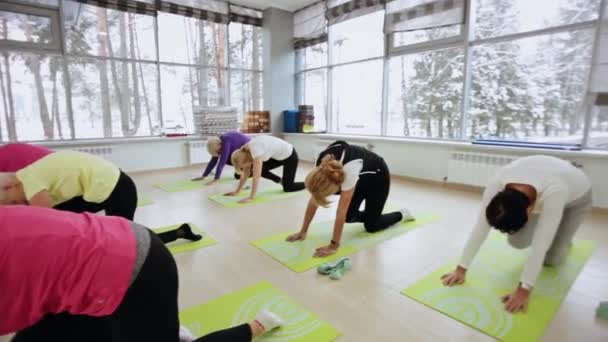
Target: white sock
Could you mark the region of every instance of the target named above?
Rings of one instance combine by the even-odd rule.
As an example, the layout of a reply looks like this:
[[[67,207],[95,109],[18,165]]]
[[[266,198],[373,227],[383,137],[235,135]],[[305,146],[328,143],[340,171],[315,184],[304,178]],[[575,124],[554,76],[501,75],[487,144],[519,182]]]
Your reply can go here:
[[[415,219],[408,209],[404,208],[403,207],[400,211],[403,217],[402,221],[405,222],[415,221]]]
[[[261,310],[256,317],[256,321],[260,323],[264,328],[264,332],[268,332],[284,324],[283,320],[275,314],[271,312],[266,310]]]
[[[192,342],[197,338],[193,336],[193,335],[189,330],[188,328],[184,326],[180,326],[179,337],[180,342]]]

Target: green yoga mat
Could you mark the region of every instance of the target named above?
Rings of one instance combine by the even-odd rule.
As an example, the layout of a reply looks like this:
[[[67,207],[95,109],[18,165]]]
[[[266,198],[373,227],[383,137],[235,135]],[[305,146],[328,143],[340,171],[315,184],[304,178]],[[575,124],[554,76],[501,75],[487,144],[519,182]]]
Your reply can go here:
[[[251,202],[243,204],[238,203],[240,200],[249,196],[251,189],[243,190],[238,196],[225,196],[222,194],[218,194],[209,196],[209,199],[221,205],[229,208],[233,208],[255,204],[265,203],[267,202],[289,198],[300,195],[305,193],[305,191],[291,192],[288,193],[284,192],[282,188],[278,187],[274,187],[267,189],[260,189],[256,195],[256,198]]]
[[[155,203],[154,201],[147,197],[142,196],[138,195],[138,202],[137,206],[138,208],[147,206],[151,205]]]
[[[340,248],[336,254],[323,258],[314,258],[313,255],[316,249],[329,243],[333,229],[333,221],[312,224],[306,240],[292,243],[285,241],[286,237],[296,232],[296,229],[288,233],[282,233],[255,241],[251,244],[292,270],[299,273],[308,270],[326,262],[335,260],[373,246],[417,228],[438,220],[438,216],[420,216],[415,222],[403,223],[377,233],[369,233],[365,231],[363,224],[359,223],[345,225]]]
[[[194,224],[190,223],[190,228],[191,226],[193,232],[199,234],[203,234],[203,239],[193,242],[186,240],[182,239],[166,244],[166,245],[173,254],[188,252],[207,247],[219,243],[209,235],[203,231]],[[160,233],[172,230],[177,228],[182,224],[177,224],[169,226],[152,229],[156,233]]]
[[[156,184],[156,187],[167,192],[180,192],[194,190],[204,188],[206,183],[213,179],[211,178],[202,181],[182,180],[177,181],[168,183]],[[220,178],[220,184],[232,183],[237,180],[232,177],[226,177],[228,176]]]
[[[199,337],[212,332],[247,323],[255,319],[257,313],[262,309],[266,309],[278,315],[285,321],[285,325],[254,340],[258,342],[327,342],[335,340],[340,334],[336,329],[321,320],[291,299],[285,294],[267,282],[262,282],[257,284],[220,297],[205,304],[185,310],[180,313],[180,323],[188,327],[195,336]]]
[[[405,295],[499,340],[523,342],[540,340],[546,328],[559,308],[568,291],[595,248],[594,241],[575,241],[567,258],[561,266],[553,268],[545,267],[542,272],[531,295],[527,313],[509,314],[505,309],[499,298],[515,290],[528,255],[528,250],[518,250],[510,247],[503,235],[493,233],[483,246],[467,274],[467,279],[465,284],[449,288],[443,286],[440,280],[441,276],[453,270],[456,263],[451,263],[435,271],[402,292]]]

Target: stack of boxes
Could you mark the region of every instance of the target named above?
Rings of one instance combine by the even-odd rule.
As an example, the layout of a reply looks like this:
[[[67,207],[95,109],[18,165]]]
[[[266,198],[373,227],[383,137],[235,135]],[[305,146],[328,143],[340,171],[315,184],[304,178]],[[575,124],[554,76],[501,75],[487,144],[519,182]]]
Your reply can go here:
[[[270,133],[270,111],[251,111],[246,113],[243,122],[241,130],[244,133]]]
[[[203,136],[218,136],[230,131],[234,131],[238,130],[238,126],[237,109],[233,107],[194,107],[194,122],[195,134]]]

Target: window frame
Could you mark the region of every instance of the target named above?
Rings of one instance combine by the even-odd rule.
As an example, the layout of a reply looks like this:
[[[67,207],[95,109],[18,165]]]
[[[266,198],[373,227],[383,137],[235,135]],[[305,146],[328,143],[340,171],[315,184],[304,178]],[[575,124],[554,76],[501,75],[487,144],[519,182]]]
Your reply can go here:
[[[476,0],[470,0],[466,2],[465,15],[465,21],[462,27],[460,35],[429,41],[394,47],[394,34],[384,34],[384,56],[380,57],[337,64],[331,64],[333,50],[331,43],[332,29],[328,30],[327,66],[299,70],[301,54],[296,51],[295,56],[296,103],[302,105],[303,97],[303,90],[300,81],[303,73],[320,69],[327,69],[327,99],[326,112],[327,132],[332,133],[337,132],[337,128],[333,126],[333,112],[332,75],[333,67],[373,60],[380,58],[384,59],[382,99],[382,131],[380,136],[387,136],[387,127],[388,123],[389,69],[390,59],[396,57],[412,54],[435,51],[452,48],[464,48],[464,73],[462,97],[460,108],[461,120],[457,139],[426,138],[416,137],[402,137],[406,139],[472,142],[466,137],[467,124],[470,117],[469,113],[472,82],[472,51],[474,47],[487,44],[513,41],[524,38],[589,29],[594,30],[594,35],[590,69],[585,85],[585,94],[581,100],[584,109],[582,145],[583,149],[598,150],[607,150],[589,145],[594,94],[590,93],[591,89],[592,75],[596,69],[596,61],[599,51],[599,41],[602,27],[608,19],[608,0],[601,0],[598,8],[599,14],[596,19],[570,24],[560,25],[534,30],[481,39],[475,39],[473,29],[475,22],[473,7]]]
[[[0,3],[0,10],[3,11],[26,15],[30,15],[49,19],[51,28],[51,44],[42,43],[28,42],[13,40],[4,40],[0,39],[0,49],[13,50],[19,50],[29,52],[42,52],[60,54],[64,53],[63,44],[63,30],[62,26],[60,8],[38,4],[29,4],[13,2],[8,1]]]

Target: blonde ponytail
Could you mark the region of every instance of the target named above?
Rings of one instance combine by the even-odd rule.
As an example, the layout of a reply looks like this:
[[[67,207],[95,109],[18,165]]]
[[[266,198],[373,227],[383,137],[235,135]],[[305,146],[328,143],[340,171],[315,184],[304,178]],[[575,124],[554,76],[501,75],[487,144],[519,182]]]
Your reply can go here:
[[[327,197],[336,193],[337,193],[345,178],[345,174],[342,163],[336,160],[333,155],[326,155],[322,160],[320,165],[311,171],[308,175],[305,181],[306,188],[307,188],[316,204],[320,206],[327,207],[330,203],[327,199]]]

